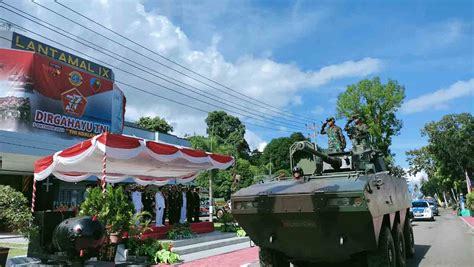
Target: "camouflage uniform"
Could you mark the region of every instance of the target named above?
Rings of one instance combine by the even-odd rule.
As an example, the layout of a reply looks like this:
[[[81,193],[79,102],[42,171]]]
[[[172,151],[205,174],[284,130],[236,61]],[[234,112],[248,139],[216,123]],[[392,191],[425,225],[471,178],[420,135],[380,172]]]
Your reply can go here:
[[[328,138],[328,152],[343,152],[346,146],[346,142],[342,132],[341,128],[335,125],[331,126],[330,126],[326,128],[324,126],[321,130],[321,134],[327,134]]]
[[[350,124],[353,122],[353,118],[347,122],[347,123],[344,129],[347,133],[353,144],[354,149],[355,148],[359,147],[363,149],[369,147],[369,137],[368,128],[366,124],[364,123],[358,123]]]

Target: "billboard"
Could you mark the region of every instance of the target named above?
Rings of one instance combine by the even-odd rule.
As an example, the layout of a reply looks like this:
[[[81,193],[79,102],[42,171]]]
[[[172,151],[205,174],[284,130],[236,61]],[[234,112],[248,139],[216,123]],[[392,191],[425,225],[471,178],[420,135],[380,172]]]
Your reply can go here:
[[[84,137],[88,138],[106,131],[116,133],[121,133],[123,125],[123,117],[125,110],[125,97],[113,82],[113,71],[108,68],[14,32],[9,32],[11,36],[11,49],[5,48],[0,48],[0,130],[30,132],[57,135],[65,138]]]

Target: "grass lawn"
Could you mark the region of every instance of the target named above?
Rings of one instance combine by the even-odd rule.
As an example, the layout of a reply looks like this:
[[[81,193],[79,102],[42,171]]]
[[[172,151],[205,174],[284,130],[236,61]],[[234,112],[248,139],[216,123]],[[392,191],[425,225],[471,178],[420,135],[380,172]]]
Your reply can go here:
[[[27,244],[9,243],[0,242],[0,247],[6,247],[10,248],[8,255],[9,258],[12,257],[24,255],[28,254],[27,253]]]

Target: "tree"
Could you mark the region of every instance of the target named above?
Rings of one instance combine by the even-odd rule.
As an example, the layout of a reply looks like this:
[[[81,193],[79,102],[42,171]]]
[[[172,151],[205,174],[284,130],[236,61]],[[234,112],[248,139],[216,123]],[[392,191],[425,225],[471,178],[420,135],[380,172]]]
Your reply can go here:
[[[411,150],[406,152],[408,164],[409,164],[409,171],[408,171],[411,175],[415,175],[423,170],[428,176],[428,177],[432,177],[436,171],[435,160],[432,154],[431,154],[426,146],[417,149]]]
[[[427,180],[423,180],[421,183],[421,192],[422,192],[424,196],[433,196],[436,194],[439,187],[438,181],[435,179],[429,179]]]
[[[337,107],[337,115],[339,118],[344,117],[349,118],[356,113],[367,124],[371,139],[371,144],[376,148],[381,150],[388,164],[393,162],[393,156],[390,151],[390,146],[392,141],[392,137],[398,135],[402,126],[402,121],[396,118],[396,113],[405,98],[405,89],[394,80],[388,80],[387,84],[382,84],[378,76],[371,80],[366,79],[358,82],[357,84],[349,85],[346,90],[338,96]]]
[[[254,149],[249,155],[249,160],[251,164],[257,166],[261,165],[261,160],[263,153],[257,149]]]
[[[138,125],[150,131],[156,132],[154,131],[156,131],[164,133],[169,133],[173,131],[173,127],[164,119],[161,118],[157,116],[153,117],[142,117],[137,121],[137,125]]]
[[[468,174],[474,167],[472,152],[474,148],[474,120],[471,114],[465,113],[460,114],[453,114],[444,116],[440,121],[426,124],[422,130],[422,136],[428,136],[428,145],[415,150],[406,152],[410,168],[409,173],[414,174],[424,170],[428,176],[428,180],[422,186],[422,191],[425,195],[434,194],[434,191],[438,192],[450,192],[452,188],[456,194],[466,185],[465,180],[466,171]]]
[[[474,147],[474,117],[468,113],[463,113],[459,114],[452,114],[444,116],[440,121],[426,124],[422,131],[422,136],[428,136],[428,141],[427,152],[434,158],[437,170],[441,176],[448,177],[454,182],[459,181],[464,181],[466,175],[474,169],[474,159],[473,155]],[[465,182],[460,184],[465,186]]]
[[[289,148],[294,142],[306,140],[303,134],[299,132],[290,135],[290,137],[284,137],[272,139],[268,145],[264,149],[261,160],[263,164],[271,163],[274,171],[283,169],[288,170],[290,169],[290,163]]]
[[[235,149],[237,153],[233,154],[240,157],[247,158],[250,151],[249,145],[248,144],[244,137],[246,129],[242,123],[239,118],[229,115],[223,111],[214,111],[209,113],[206,119],[207,128],[207,132],[210,137],[216,140],[218,145],[227,145],[231,146]]]

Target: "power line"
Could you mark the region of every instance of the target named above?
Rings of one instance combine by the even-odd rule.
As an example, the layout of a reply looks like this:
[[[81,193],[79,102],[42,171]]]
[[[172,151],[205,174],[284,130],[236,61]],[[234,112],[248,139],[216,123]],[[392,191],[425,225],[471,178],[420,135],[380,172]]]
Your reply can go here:
[[[200,92],[196,92],[195,90],[184,87],[181,85],[169,80],[156,75],[146,69],[143,69],[147,67],[135,61],[127,59],[124,57],[118,54],[100,46],[94,44],[76,35],[68,33],[68,34],[86,42],[86,43],[81,42],[49,27],[28,18],[22,15],[3,6],[0,7],[28,20],[52,31],[65,37],[81,44],[102,53],[103,52],[92,46],[87,44],[89,43],[102,49],[118,56],[126,60],[134,63],[144,68],[137,67],[131,64],[109,54],[104,52],[104,54],[128,65],[154,76],[167,82],[175,85],[211,100],[215,100],[214,99],[202,93],[203,91],[198,88],[195,89]],[[249,116],[249,117],[265,122],[265,119],[272,121],[280,125],[287,127],[290,125],[292,126],[288,128],[298,129],[298,130],[303,128],[299,125],[278,120],[272,118],[268,118],[257,113],[251,112],[245,109],[240,108],[233,105],[228,105],[238,110],[258,116]],[[40,19],[25,12],[19,10],[9,5],[4,3],[6,5],[27,15],[47,24],[55,28],[67,33],[67,32],[62,29]],[[155,71],[152,71],[175,81],[180,82],[180,81]],[[213,105],[219,108],[226,109],[202,100],[198,100],[208,104]],[[167,87],[165,89],[171,90],[176,93],[182,94],[182,93],[176,91]],[[224,100],[226,101],[237,105],[238,104],[228,100]],[[210,94],[215,97],[220,98],[216,94]],[[244,116],[244,114],[236,112],[238,114]],[[227,109],[229,112],[233,112]],[[241,106],[247,108],[247,107],[240,105]],[[189,95],[184,94],[189,97]],[[150,80],[144,79],[148,81]]]
[[[124,85],[136,90],[155,96],[175,103],[181,105],[200,111],[205,113],[209,113],[210,111],[195,107],[170,98],[165,97],[154,93],[150,92],[120,81],[114,81]],[[52,42],[65,47],[71,50],[90,58],[96,59],[86,54],[67,46],[48,38],[41,35],[33,32],[11,22],[16,27],[20,28],[23,30],[29,32],[33,34],[41,37]],[[250,123],[245,121],[245,124],[251,125],[257,127],[278,131],[293,133],[294,132],[282,129],[274,128],[258,124]],[[0,38],[11,42],[13,40],[0,36]],[[103,63],[114,68],[114,66],[106,63],[100,60],[98,61]],[[158,84],[158,86],[163,87],[162,85]],[[141,78],[141,77],[135,75],[136,77]],[[3,19],[3,21],[9,22]],[[247,116],[242,116],[245,117]]]
[[[122,56],[121,55],[102,46],[98,45],[83,38],[77,35],[70,33],[65,30],[37,17],[30,14],[26,12],[22,11],[15,7],[5,3],[3,4],[13,9],[37,20],[49,26],[59,30],[66,33],[71,36],[96,47],[113,54],[123,59],[134,63],[144,68],[148,68],[145,66],[135,61]],[[231,103],[240,107],[245,108],[245,110],[236,107],[232,105],[231,106],[242,111],[262,117],[267,118],[270,120],[283,123],[297,127],[300,129],[303,128],[301,125],[293,124],[293,120],[281,118],[283,120],[272,119],[273,115],[268,114],[270,118],[260,114],[258,114],[263,112],[259,110],[254,109],[229,100],[223,98],[221,99],[225,101]],[[157,71],[151,70],[152,72],[162,76],[166,77],[167,79],[157,76],[153,75],[158,78],[187,90],[194,91],[181,85],[183,84],[199,91],[200,92],[207,93],[215,97],[220,98],[220,96],[202,90],[189,84]],[[102,52],[95,48],[85,44],[78,42],[93,49],[97,51]],[[260,113],[249,112],[247,109],[250,109]],[[205,95],[199,94],[202,96],[213,100],[213,99]],[[51,29],[36,22],[34,22],[46,28]],[[69,37],[66,37],[72,40],[77,42],[76,40]],[[9,10],[9,11],[19,15],[19,14],[13,11]],[[122,62],[123,61],[111,56],[112,57]],[[64,34],[59,33],[56,30],[55,32],[62,35]],[[131,64],[124,62],[125,64],[131,65]],[[173,82],[169,81],[168,79],[173,80]],[[177,84],[174,82],[180,83],[181,84]],[[150,74],[147,70],[146,72]],[[109,56],[111,55],[105,54]],[[264,113],[266,115],[268,113]]]
[[[115,80],[115,82],[129,87],[136,90],[155,96],[164,99],[175,103],[181,105],[185,106],[189,108],[197,110],[207,114],[207,113],[211,112],[210,111],[202,109],[183,103],[166,97],[147,91],[134,86],[127,83]],[[262,128],[279,131],[291,133],[294,133],[294,131],[289,131],[287,130],[274,128],[252,123],[246,122],[245,121],[246,124]]]
[[[223,87],[237,94],[245,97],[255,102],[254,105],[261,107],[284,116],[292,117],[301,120],[313,121],[312,119],[301,115],[298,115],[286,110],[281,111],[278,109],[264,102],[241,93],[233,89],[213,80],[206,77],[174,61],[148,48],[113,30],[76,11],[73,9],[55,0],[57,4],[105,29],[138,46],[158,56],[163,59],[180,67],[198,76]],[[32,0],[32,2],[45,9],[73,23],[98,35],[123,47],[130,50],[155,62],[156,63],[187,77],[195,81],[214,89],[237,98],[243,101],[249,102],[249,101],[219,88],[197,79],[169,66],[157,61],[114,40],[67,17],[51,9]],[[264,107],[260,104],[266,105]]]
[[[270,124],[264,120],[254,116],[250,116],[236,111],[233,111],[224,107],[209,102],[184,93],[148,79],[113,65],[109,63],[94,57],[70,47],[60,43],[42,35],[36,33],[30,30],[22,29],[33,34],[41,37],[49,41],[69,49],[101,63],[114,69],[119,70],[123,72],[143,80],[158,86],[169,91],[185,96],[189,98],[226,111],[237,114],[241,116],[264,122]],[[284,125],[280,124],[275,126],[283,126],[289,128],[296,129],[300,128],[291,127]],[[38,23],[23,16],[19,15],[33,22],[38,24]],[[2,6],[0,7],[7,10],[9,9]],[[63,34],[59,33],[61,35],[67,37]]]

